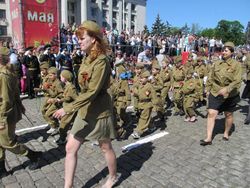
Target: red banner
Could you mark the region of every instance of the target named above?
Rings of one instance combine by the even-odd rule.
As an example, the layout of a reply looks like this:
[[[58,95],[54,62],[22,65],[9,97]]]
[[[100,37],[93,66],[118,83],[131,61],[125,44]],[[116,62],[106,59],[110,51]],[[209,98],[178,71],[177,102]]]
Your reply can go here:
[[[19,0],[11,0],[10,3],[10,10],[12,26],[13,33],[12,34],[12,41],[14,45],[14,48],[19,49],[23,47],[24,46],[23,41],[23,33],[22,22],[21,11],[20,7]]]
[[[52,45],[57,45],[55,44],[58,40],[59,29],[58,10],[58,0],[22,0],[22,7],[23,23],[25,43],[25,46],[33,46],[37,47],[41,45],[43,45],[47,43],[52,43]]]

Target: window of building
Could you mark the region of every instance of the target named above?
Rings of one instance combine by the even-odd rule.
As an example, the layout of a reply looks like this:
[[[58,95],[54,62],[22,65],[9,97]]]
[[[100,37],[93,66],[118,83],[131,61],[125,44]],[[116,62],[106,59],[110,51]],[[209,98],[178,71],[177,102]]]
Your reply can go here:
[[[92,17],[96,17],[97,15],[97,9],[92,7],[91,10],[91,15]]]
[[[0,19],[6,19],[6,10],[0,9]]]
[[[117,0],[113,0],[113,7],[118,7],[118,1]]]
[[[103,5],[108,5],[108,0],[102,0]]]
[[[136,11],[136,5],[135,4],[131,4],[131,9],[132,11]]]
[[[135,21],[136,16],[135,15],[131,15],[131,21]]]
[[[75,3],[73,2],[68,2],[68,10],[72,12],[75,12]]]
[[[108,16],[108,11],[107,10],[103,10],[102,13],[103,18],[106,19]]]
[[[96,0],[91,0],[92,3],[96,3]]]
[[[71,24],[75,23],[75,16],[71,15],[73,16],[69,16],[68,18],[69,24]]]
[[[5,0],[0,0],[0,3],[5,3]]]
[[[112,27],[114,29],[118,28],[117,27],[117,23],[113,22]]]
[[[105,29],[108,25],[107,24],[107,23],[108,22],[103,22],[102,25]]]
[[[117,19],[117,14],[118,16],[117,12],[113,12],[113,18],[116,19]]]
[[[3,35],[7,35],[7,26],[0,26],[0,36]]]

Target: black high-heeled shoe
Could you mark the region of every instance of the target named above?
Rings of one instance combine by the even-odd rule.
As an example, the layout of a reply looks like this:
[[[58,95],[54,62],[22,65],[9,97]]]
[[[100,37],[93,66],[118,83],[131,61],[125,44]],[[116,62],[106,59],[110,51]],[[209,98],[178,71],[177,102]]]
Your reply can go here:
[[[212,145],[212,141],[210,141],[200,140],[200,144],[201,146]]]
[[[248,121],[247,118],[244,122],[245,125],[249,125],[250,123],[250,121]]]

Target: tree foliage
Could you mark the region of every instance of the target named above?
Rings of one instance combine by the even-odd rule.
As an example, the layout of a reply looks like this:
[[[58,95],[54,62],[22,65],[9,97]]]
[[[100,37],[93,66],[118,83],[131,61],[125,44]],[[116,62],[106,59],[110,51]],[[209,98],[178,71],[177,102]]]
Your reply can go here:
[[[250,44],[250,21],[249,21],[247,26],[246,29],[245,37],[246,41],[246,44]]]
[[[207,28],[203,30],[198,34],[201,36],[202,36],[210,38],[215,37],[215,29],[209,28]]]
[[[219,21],[217,26],[215,29],[215,37],[218,38],[222,39],[223,42],[231,41],[235,43],[236,45],[243,44],[244,42],[244,35],[243,30],[244,28],[239,21],[232,21],[223,20]]]
[[[160,18],[160,16],[158,13],[155,21],[152,26],[152,29],[151,33],[155,35],[164,35],[166,33],[166,29],[167,29],[165,24],[164,24]]]

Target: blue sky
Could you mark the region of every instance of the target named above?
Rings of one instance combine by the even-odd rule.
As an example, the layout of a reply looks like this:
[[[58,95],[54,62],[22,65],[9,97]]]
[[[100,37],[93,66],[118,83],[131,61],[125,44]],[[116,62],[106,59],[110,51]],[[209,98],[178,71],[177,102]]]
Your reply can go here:
[[[186,22],[190,28],[193,23],[197,23],[202,28],[215,28],[218,22],[222,19],[232,21],[237,20],[246,28],[248,21],[250,21],[250,0],[189,0],[147,0],[147,9],[146,24],[151,31],[151,27],[155,20],[158,13],[159,13],[161,20],[164,22],[168,21],[172,26],[183,27]]]

